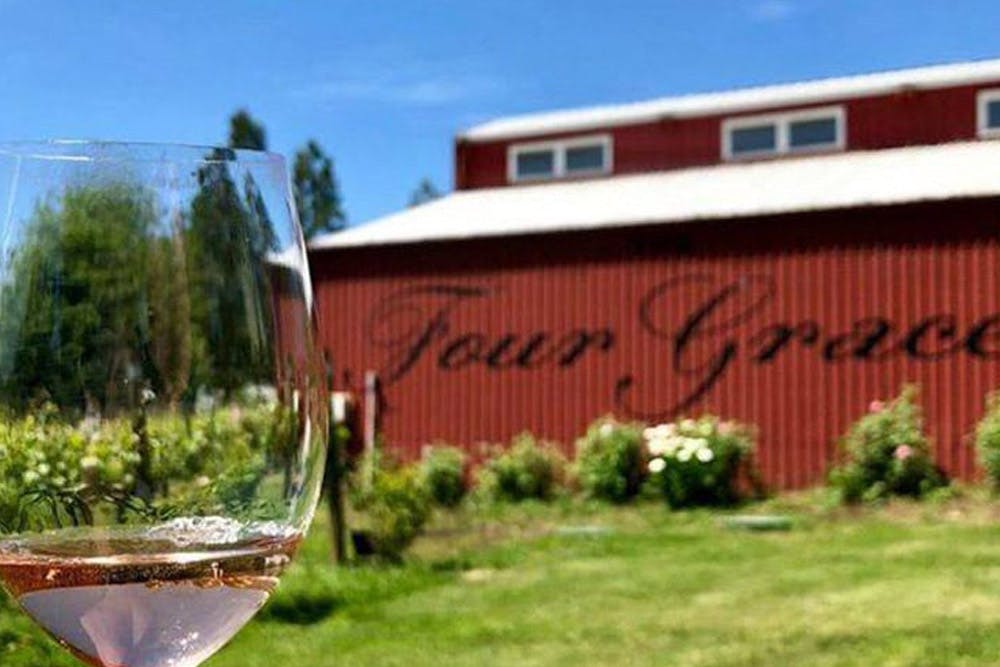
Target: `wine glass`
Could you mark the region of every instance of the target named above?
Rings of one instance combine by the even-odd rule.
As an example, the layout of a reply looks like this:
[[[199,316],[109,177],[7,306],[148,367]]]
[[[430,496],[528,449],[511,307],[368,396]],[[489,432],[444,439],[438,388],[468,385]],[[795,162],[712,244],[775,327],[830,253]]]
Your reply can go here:
[[[85,664],[121,667],[189,667],[200,664],[232,637],[266,601],[309,526],[319,495],[328,433],[324,378],[314,347],[312,296],[305,251],[282,157],[270,153],[191,146],[86,142],[0,143],[0,579],[19,607]]]

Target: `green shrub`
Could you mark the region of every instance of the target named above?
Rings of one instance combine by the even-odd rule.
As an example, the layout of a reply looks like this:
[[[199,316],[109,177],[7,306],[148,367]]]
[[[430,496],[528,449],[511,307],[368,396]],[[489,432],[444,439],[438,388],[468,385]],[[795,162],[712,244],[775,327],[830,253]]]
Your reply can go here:
[[[977,425],[975,433],[975,443],[978,460],[995,490],[1000,490],[1000,392],[991,394],[987,399],[986,406],[986,413]]]
[[[377,469],[371,482],[359,481],[352,496],[356,509],[364,514],[364,523],[375,555],[389,561],[399,561],[405,551],[422,530],[430,512],[429,499],[420,481],[418,471],[412,466],[400,467],[382,466]]]
[[[420,475],[421,481],[431,500],[437,505],[450,508],[458,505],[466,494],[468,489],[465,472],[466,454],[458,448],[441,445],[433,445],[426,450],[420,465]]]
[[[732,504],[739,499],[741,473],[752,476],[753,433],[748,427],[712,416],[704,416],[697,420],[685,419],[648,428],[644,432],[650,458],[648,466],[651,486],[659,490],[666,502],[673,508]]]
[[[539,442],[532,434],[525,432],[514,437],[508,449],[499,451],[484,464],[478,474],[479,484],[484,494],[491,500],[517,502],[529,499],[547,500],[551,498],[562,479],[565,468],[565,460],[553,443]]]
[[[256,501],[257,490],[269,470],[280,469],[297,442],[294,416],[287,410],[269,403],[183,415],[159,411],[131,418],[115,418],[68,423],[60,418],[53,406],[46,405],[24,416],[0,413],[0,532],[41,529],[67,525],[145,520],[182,513],[197,514],[244,511],[259,519],[276,518],[277,504],[261,514],[262,507]]]
[[[947,479],[935,465],[930,455],[928,439],[924,432],[921,410],[915,401],[917,393],[916,386],[907,386],[890,402],[873,401],[869,407],[869,412],[852,425],[841,444],[845,463],[831,472],[831,484],[839,490],[841,497],[845,502],[876,501],[891,496],[919,497],[934,489],[947,484]]]
[[[577,472],[580,484],[587,496],[618,503],[628,502],[638,494],[646,475],[646,460],[641,426],[636,424],[622,424],[610,419],[601,419],[590,425],[585,435],[577,440]]]

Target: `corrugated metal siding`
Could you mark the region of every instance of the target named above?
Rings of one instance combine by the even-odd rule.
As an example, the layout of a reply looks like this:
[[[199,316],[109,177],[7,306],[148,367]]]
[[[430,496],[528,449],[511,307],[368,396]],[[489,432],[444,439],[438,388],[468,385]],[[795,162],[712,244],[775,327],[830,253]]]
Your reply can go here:
[[[843,102],[846,109],[848,150],[868,150],[915,145],[924,145],[974,139],[976,135],[976,94],[978,90],[995,87],[997,83],[930,90],[906,90],[895,94],[847,100]],[[716,164],[721,161],[721,124],[724,118],[784,111],[803,107],[782,107],[769,110],[722,116],[663,120],[611,128],[607,130],[614,138],[614,174],[631,174]],[[460,143],[456,148],[456,188],[463,189],[503,186],[507,184],[506,159],[507,146],[518,141]],[[530,138],[534,141],[598,133],[602,130]],[[810,106],[826,107],[835,102]]]
[[[733,344],[734,357],[715,384],[683,412],[694,415],[707,411],[757,424],[760,430],[760,461],[767,480],[779,487],[800,487],[820,480],[833,456],[836,439],[873,399],[892,396],[903,382],[919,382],[939,461],[950,472],[966,477],[974,474],[974,457],[965,438],[981,414],[984,397],[1000,380],[1000,321],[986,319],[999,312],[997,237],[1000,201],[986,200],[819,213],[778,218],[408,246],[324,251],[312,255],[323,341],[335,362],[341,387],[358,390],[366,368],[389,375],[388,350],[373,343],[373,334],[411,342],[450,298],[439,294],[411,295],[373,330],[371,316],[388,296],[431,286],[483,290],[482,295],[457,299],[423,354],[401,379],[386,383],[383,431],[392,448],[415,457],[423,444],[441,439],[473,448],[480,441],[502,441],[524,428],[564,443],[568,450],[589,421],[600,415],[664,417],[707,375],[703,368],[686,375],[675,368],[677,336],[686,320],[724,287],[733,290],[705,320],[680,356],[681,369],[699,369]],[[510,353],[495,355],[493,368],[486,362],[487,350],[511,334],[520,348],[542,331],[552,339],[606,329],[614,333],[610,349],[589,346],[574,364],[560,365],[553,356],[533,355],[533,368],[512,367]],[[885,318],[893,330],[862,358],[839,358],[844,345],[833,344],[834,360],[824,359],[824,346],[876,317]],[[801,333],[766,362],[754,359],[771,324],[816,322],[817,340]],[[931,360],[901,353],[908,330],[934,314],[954,319],[955,332],[932,327],[918,340],[920,355],[956,348]],[[643,297],[669,281],[681,281],[655,301],[645,324],[641,320]],[[985,326],[978,355],[968,351],[968,333],[978,322]],[[459,361],[478,350],[478,358],[463,365]]]

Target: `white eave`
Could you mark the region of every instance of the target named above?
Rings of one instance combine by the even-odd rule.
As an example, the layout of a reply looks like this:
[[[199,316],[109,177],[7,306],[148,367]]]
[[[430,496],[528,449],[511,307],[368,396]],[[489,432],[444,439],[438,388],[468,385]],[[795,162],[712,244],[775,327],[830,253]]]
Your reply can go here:
[[[788,84],[765,86],[732,91],[665,98],[628,104],[529,114],[498,119],[475,126],[459,134],[459,139],[474,142],[496,141],[657,121],[662,119],[727,114],[822,103],[910,90],[931,89],[1000,81],[1000,59],[901,70]]]
[[[1000,141],[972,142],[791,158],[580,181],[460,191],[421,206],[415,207],[346,230],[319,236],[310,243],[310,249],[337,248],[426,242],[718,219],[741,218],[814,211],[1000,195]]]
[[[286,268],[302,277],[308,275],[308,261],[306,250],[299,244],[291,244],[281,251],[273,251],[266,254],[266,262],[273,266]],[[313,291],[311,281],[303,278],[303,297],[306,303],[307,310],[311,310],[313,303]]]

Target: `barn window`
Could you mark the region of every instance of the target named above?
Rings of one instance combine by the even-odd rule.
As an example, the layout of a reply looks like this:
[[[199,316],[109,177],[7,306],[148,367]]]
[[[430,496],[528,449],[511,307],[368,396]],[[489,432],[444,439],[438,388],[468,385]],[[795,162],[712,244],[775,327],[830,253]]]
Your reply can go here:
[[[778,138],[777,125],[770,123],[733,128],[730,136],[731,144],[731,151],[733,155],[746,155],[776,152],[778,147],[777,138]]]
[[[978,128],[980,136],[987,137],[1000,137],[1000,89],[980,91],[978,98]]]
[[[809,148],[817,146],[827,146],[837,144],[837,121],[834,116],[815,119],[794,121],[789,124],[789,149]]]
[[[723,158],[727,160],[802,152],[843,149],[845,142],[845,130],[844,111],[842,106],[760,116],[732,118],[723,122],[722,151]]]
[[[565,161],[565,169],[568,174],[595,172],[602,172],[605,167],[605,146],[601,142],[570,147],[566,148]]]
[[[605,174],[610,172],[612,155],[610,136],[600,135],[537,143],[512,145],[508,152],[508,177],[511,182],[553,179],[576,176]]]
[[[516,164],[517,175],[519,179],[547,178],[555,175],[555,154],[553,150],[549,149],[541,149],[539,150],[528,150],[517,153]]]

